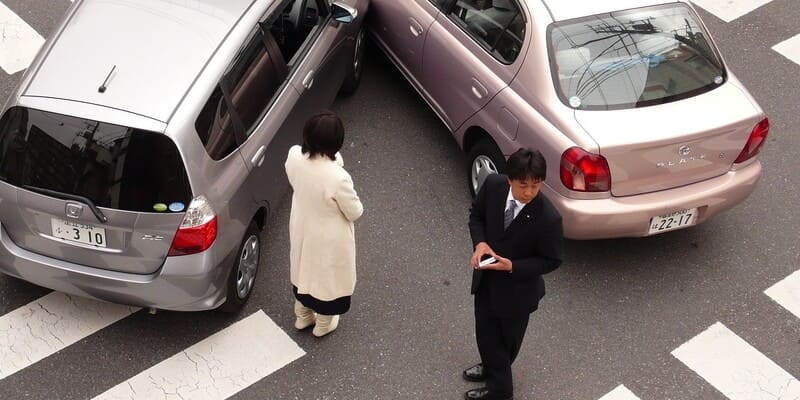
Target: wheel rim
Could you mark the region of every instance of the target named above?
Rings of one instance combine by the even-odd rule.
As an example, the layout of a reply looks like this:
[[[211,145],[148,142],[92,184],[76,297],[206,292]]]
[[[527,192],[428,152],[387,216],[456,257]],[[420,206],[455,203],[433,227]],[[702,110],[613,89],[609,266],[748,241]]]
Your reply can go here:
[[[237,294],[240,299],[244,299],[252,289],[258,265],[259,255],[259,238],[255,235],[251,235],[245,242],[241,252],[238,265],[236,286],[237,290]]]
[[[353,62],[353,69],[356,80],[360,77],[361,71],[363,65],[362,60],[364,52],[364,40],[365,34],[363,28],[359,33],[356,38],[355,49],[356,49]]]
[[[471,171],[471,182],[474,193],[477,193],[479,189],[487,177],[491,174],[498,173],[498,169],[492,160],[488,156],[480,155],[473,160]]]

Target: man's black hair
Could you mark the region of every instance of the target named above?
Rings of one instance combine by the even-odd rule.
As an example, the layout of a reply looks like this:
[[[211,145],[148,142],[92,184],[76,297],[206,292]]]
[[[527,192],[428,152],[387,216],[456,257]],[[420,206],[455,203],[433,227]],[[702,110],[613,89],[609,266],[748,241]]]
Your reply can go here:
[[[344,128],[341,120],[335,113],[328,111],[324,111],[313,116],[306,122],[303,132],[303,137],[302,152],[305,154],[310,154],[311,159],[318,156],[326,156],[332,160],[336,159],[335,154],[342,148],[344,140]]]
[[[524,180],[531,177],[534,181],[543,181],[546,176],[546,161],[540,152],[536,150],[524,148],[520,148],[510,156],[506,162],[505,174],[512,180]]]

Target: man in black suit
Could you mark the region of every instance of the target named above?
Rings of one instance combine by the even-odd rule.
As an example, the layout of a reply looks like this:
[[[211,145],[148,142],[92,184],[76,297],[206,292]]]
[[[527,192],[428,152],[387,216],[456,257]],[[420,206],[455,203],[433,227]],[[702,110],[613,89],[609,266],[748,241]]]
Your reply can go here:
[[[556,269],[562,262],[563,233],[561,216],[548,199],[538,192],[546,174],[546,163],[540,152],[528,149],[520,149],[509,157],[506,164],[506,175],[496,174],[487,178],[474,199],[470,212],[469,227],[474,249],[471,261],[473,272],[471,292],[474,296],[477,344],[482,362],[465,370],[462,375],[467,381],[486,382],[486,386],[465,392],[466,400],[478,399],[489,400],[514,398],[511,365],[519,352],[531,313],[537,309],[539,301],[545,294],[543,275]],[[496,261],[481,264],[481,260],[492,256]]]

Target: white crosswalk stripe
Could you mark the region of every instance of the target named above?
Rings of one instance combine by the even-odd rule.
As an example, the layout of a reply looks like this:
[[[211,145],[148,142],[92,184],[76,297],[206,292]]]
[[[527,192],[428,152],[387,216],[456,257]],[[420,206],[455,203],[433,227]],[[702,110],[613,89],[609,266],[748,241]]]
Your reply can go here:
[[[708,329],[674,350],[672,354],[731,400],[760,400],[764,399],[781,400],[794,400],[800,397],[800,382],[721,323],[717,322]]]
[[[215,334],[105,392],[94,398],[104,400],[127,399],[225,399],[229,397],[304,355],[304,351],[262,311],[260,310],[250,316]]]
[[[620,385],[612,391],[600,398],[599,400],[641,400],[637,396],[623,385]]]
[[[800,269],[783,280],[774,285],[764,292],[775,301],[799,318],[800,318]]]
[[[137,311],[137,308],[106,303],[70,296],[57,292],[53,292],[41,298],[0,317],[0,380],[11,375],[57,352]]]
[[[773,1],[771,0],[692,0],[692,2],[726,22],[730,22],[749,13],[762,6]]]
[[[786,57],[795,63],[800,64],[800,34],[795,36],[774,46],[773,49],[774,50]]]
[[[5,5],[0,1],[0,30],[2,33],[0,36],[0,66],[7,74],[13,74],[27,68],[44,42],[44,38],[40,35],[23,20]]]

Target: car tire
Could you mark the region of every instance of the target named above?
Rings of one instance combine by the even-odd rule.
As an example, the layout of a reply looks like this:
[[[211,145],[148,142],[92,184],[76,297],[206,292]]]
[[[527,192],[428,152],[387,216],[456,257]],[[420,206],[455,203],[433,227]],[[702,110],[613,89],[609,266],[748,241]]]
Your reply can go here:
[[[236,261],[228,277],[226,285],[227,289],[226,301],[218,310],[229,313],[238,312],[245,304],[252,293],[258,269],[260,258],[260,231],[255,223],[251,221],[247,229],[238,251]]]
[[[502,173],[505,169],[506,160],[499,148],[490,138],[483,138],[476,143],[469,149],[467,159],[468,163],[467,168],[467,181],[470,193],[474,197],[489,174],[496,173]]]
[[[340,89],[339,94],[343,96],[349,96],[355,93],[359,86],[363,74],[365,53],[366,51],[366,30],[362,27],[356,36],[351,61],[349,64],[347,73]]]

